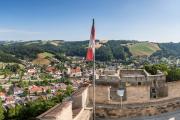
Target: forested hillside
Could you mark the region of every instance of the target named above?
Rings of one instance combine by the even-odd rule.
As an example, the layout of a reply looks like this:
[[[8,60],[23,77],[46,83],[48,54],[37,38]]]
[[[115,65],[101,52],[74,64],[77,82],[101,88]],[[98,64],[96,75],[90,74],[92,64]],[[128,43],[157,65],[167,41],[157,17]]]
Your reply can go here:
[[[85,57],[86,55],[86,50],[88,46],[88,40],[84,41],[66,41],[58,40],[44,41],[39,40],[35,41],[17,42],[0,42],[0,61],[5,62],[20,62],[19,59],[24,59],[29,60],[31,61],[35,59],[39,53],[47,52],[55,55],[53,56],[59,59],[60,59],[62,54],[64,54],[68,56],[78,56]],[[120,60],[124,60],[135,54],[136,54],[149,55],[162,57],[163,56],[167,57],[171,55],[178,56],[180,56],[180,43],[163,43],[153,44],[148,42],[147,41],[145,45],[144,42],[140,42],[131,40],[109,40],[109,41],[105,43],[101,43],[101,42],[97,40],[96,42],[100,44],[101,46],[96,49],[96,59],[101,61]]]
[[[169,54],[177,56],[180,56],[180,43],[174,43],[170,42],[172,43],[160,43],[159,45],[162,49],[167,51]]]
[[[56,44],[52,41],[46,41],[46,42],[38,40],[38,41],[19,42],[7,43],[9,44],[4,43],[0,45],[0,51],[20,59],[25,59],[32,60],[36,58],[38,53],[47,52],[51,53],[55,55],[55,57],[59,57],[60,54],[64,53],[68,56],[78,56],[85,57],[86,53],[86,50],[88,46],[88,42],[90,41],[77,41],[67,42],[69,41],[64,42],[62,41],[58,44]],[[96,59],[102,61],[108,61],[114,59],[120,59],[124,60],[126,57],[131,56],[131,54],[126,46],[121,45],[121,44],[125,44],[131,42],[135,42],[133,41],[115,41],[111,40],[106,43],[103,43],[101,47],[97,49],[96,50]],[[58,42],[56,41],[55,41],[56,43]]]

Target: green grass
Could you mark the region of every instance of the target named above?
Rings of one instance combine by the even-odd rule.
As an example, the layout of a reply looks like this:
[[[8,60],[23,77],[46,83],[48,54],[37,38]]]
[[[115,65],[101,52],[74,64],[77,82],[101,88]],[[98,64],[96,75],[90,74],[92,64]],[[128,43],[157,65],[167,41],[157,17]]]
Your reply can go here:
[[[44,53],[40,53],[39,52],[38,57],[42,58],[49,57],[51,58],[55,55],[47,52],[42,52]]]
[[[36,56],[38,57],[32,61],[34,65],[35,64],[42,64],[43,65],[44,64],[49,65],[50,64],[50,60],[47,58],[45,57],[47,57],[51,58],[55,55],[47,52],[42,52],[44,53],[40,53]]]
[[[158,45],[154,43],[144,42],[139,42],[141,43],[137,43],[130,45],[128,45],[128,47],[130,50],[130,51],[133,55],[134,56],[149,56],[158,50],[160,50],[159,46]]]
[[[0,69],[4,67],[8,64],[13,65],[14,64],[18,64],[16,63],[8,63],[0,62]],[[19,64],[20,68],[24,68],[25,66],[21,64]]]

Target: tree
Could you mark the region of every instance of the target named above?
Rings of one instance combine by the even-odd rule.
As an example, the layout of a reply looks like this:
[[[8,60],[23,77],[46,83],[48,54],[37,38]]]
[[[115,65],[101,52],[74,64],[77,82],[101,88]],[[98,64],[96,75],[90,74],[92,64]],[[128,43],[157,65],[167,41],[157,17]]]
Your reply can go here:
[[[9,95],[13,95],[13,85],[11,85],[7,93]]]
[[[4,69],[3,68],[2,73],[4,76],[4,78],[7,78],[9,70],[8,72],[8,69]]]
[[[3,72],[4,76],[4,78],[8,78],[7,77],[9,78],[9,82],[12,74],[13,73],[9,70],[11,69],[4,68],[2,72]]]
[[[9,69],[12,73],[17,74],[17,73],[20,68],[19,64],[11,64],[13,65],[7,64],[9,65],[6,65],[5,69]]]
[[[15,108],[14,107],[10,107],[7,112],[7,117],[6,115],[7,119],[14,119],[16,114]]]
[[[50,88],[49,90],[48,88],[46,91],[47,94],[50,94],[51,92]]]
[[[157,74],[157,68],[153,65],[145,65],[144,67],[146,71],[153,75]]]
[[[0,92],[5,92],[5,87],[4,89],[0,83]]]
[[[168,80],[166,81],[172,82],[170,81],[175,81],[180,80],[180,68],[172,67],[168,70],[168,74],[166,79]]]
[[[2,101],[0,99],[0,120],[3,120],[4,118],[4,110],[2,106]]]
[[[95,55],[96,59],[97,59],[101,61],[110,61],[114,58],[113,57],[112,51],[109,46],[104,46],[100,47],[100,48],[96,50],[96,57]]]
[[[60,63],[56,65],[55,68],[59,70],[64,74],[64,71],[68,69],[63,65],[65,64],[62,63]]]
[[[25,88],[23,93],[25,97],[26,96],[29,94],[30,96],[30,93],[27,87],[26,90]]]
[[[28,87],[28,82],[26,81],[19,81],[18,84],[19,87],[24,88]]]
[[[159,69],[162,73],[163,71],[166,76],[167,74],[168,68],[166,64],[157,64],[151,65],[147,64],[145,65],[144,66],[145,70],[153,75],[157,74],[157,72]]]
[[[24,76],[25,70],[24,69],[20,69],[18,70],[19,76],[19,80],[22,81],[22,77]]]
[[[72,86],[70,85],[69,84],[66,88],[65,94],[66,96],[70,96],[72,94],[73,90]]]

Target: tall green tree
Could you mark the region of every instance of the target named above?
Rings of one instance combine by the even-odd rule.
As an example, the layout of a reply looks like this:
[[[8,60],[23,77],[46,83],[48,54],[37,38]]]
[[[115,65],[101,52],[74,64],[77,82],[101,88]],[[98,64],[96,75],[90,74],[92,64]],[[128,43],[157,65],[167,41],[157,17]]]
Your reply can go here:
[[[3,120],[4,118],[4,110],[2,106],[2,101],[0,99],[0,120]]]
[[[19,81],[22,81],[22,77],[24,76],[25,70],[21,68],[21,69],[18,70],[19,77]]]

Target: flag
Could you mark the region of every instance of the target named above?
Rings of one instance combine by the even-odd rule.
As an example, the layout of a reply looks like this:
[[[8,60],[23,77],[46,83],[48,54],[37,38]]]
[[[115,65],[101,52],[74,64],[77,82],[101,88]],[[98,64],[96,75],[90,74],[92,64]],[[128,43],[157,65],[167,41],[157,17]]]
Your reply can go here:
[[[89,45],[87,51],[86,60],[89,61],[93,61],[95,54],[95,31],[94,18],[93,20],[93,24],[92,25],[90,38]]]

